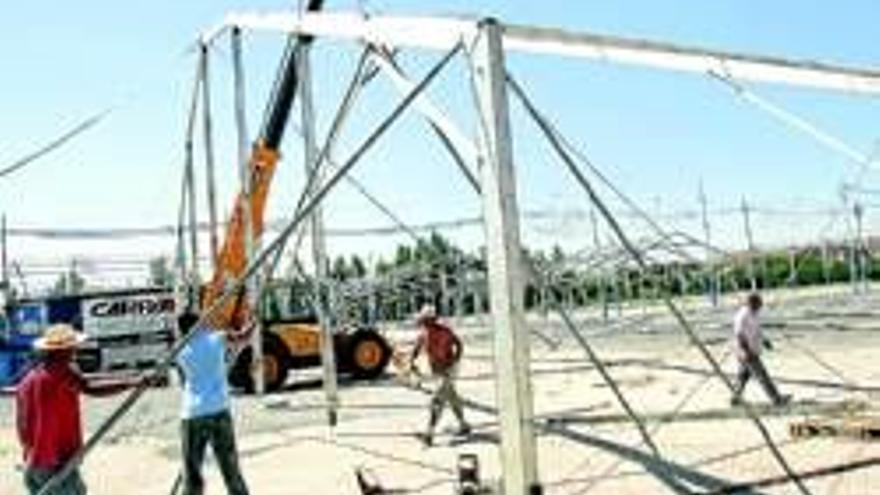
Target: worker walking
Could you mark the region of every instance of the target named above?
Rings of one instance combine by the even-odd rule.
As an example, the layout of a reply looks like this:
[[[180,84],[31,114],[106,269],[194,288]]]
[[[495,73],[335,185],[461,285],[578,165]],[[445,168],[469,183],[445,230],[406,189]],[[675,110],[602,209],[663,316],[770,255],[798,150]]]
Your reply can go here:
[[[233,425],[229,407],[229,394],[226,374],[226,342],[222,332],[196,325],[198,318],[196,314],[188,312],[178,317],[178,325],[182,335],[195,332],[176,358],[183,383],[182,415],[183,495],[201,495],[204,491],[204,479],[202,475],[202,467],[207,447],[210,443],[229,495],[248,495],[248,490],[240,469]]]
[[[23,378],[16,388],[16,423],[25,466],[24,481],[29,494],[39,494],[44,486],[76,455],[83,445],[80,402],[80,394],[102,397],[115,394],[138,385],[140,379],[86,380],[73,366],[76,349],[86,338],[67,324],[57,324],[47,328],[41,337],[34,342],[39,361]],[[46,495],[83,495],[87,493],[86,487],[77,469],[73,469],[63,480],[57,481]]]
[[[764,338],[759,319],[759,314],[763,305],[761,296],[756,293],[751,293],[744,304],[735,315],[733,327],[734,339],[734,348],[738,363],[737,379],[733,396],[731,400],[731,405],[738,405],[743,401],[741,397],[746,385],[752,376],[756,377],[767,395],[776,406],[785,406],[792,398],[788,395],[781,395],[766,369],[760,356],[763,347],[772,350],[772,345],[770,341]]]
[[[440,383],[431,400],[428,426],[426,432],[419,436],[427,447],[432,445],[434,429],[439,421],[446,404],[449,404],[459,423],[459,435],[470,435],[471,428],[464,418],[462,402],[456,390],[454,382],[458,364],[462,356],[463,346],[461,341],[452,329],[438,321],[435,308],[430,305],[425,305],[420,311],[417,317],[416,322],[421,331],[411,355],[410,362],[412,367],[423,347],[425,347],[432,374]]]

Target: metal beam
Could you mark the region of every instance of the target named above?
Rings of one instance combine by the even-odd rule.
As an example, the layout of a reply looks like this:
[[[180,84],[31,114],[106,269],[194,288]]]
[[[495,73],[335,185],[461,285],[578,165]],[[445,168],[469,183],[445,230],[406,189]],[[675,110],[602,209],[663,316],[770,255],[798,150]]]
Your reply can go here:
[[[735,80],[786,84],[828,90],[880,94],[880,69],[869,69],[803,59],[789,59],[784,57],[749,54],[640,39],[575,32],[558,29],[516,25],[505,25],[505,47],[510,50],[560,55],[670,70],[708,74],[712,72],[724,75]]]
[[[200,44],[201,85],[202,93],[202,117],[206,178],[206,185],[209,219],[209,234],[212,270],[216,270],[219,251],[219,245],[217,229],[218,219],[216,197],[215,162],[214,157],[213,128],[211,110],[209,66],[209,55],[207,46]]]
[[[424,116],[443,140],[449,147],[454,156],[456,163],[473,187],[479,191],[479,184],[471,168],[476,162],[477,150],[472,140],[464,134],[448,116],[432,101],[428,95],[422,94],[414,105],[414,109]],[[394,61],[391,55],[383,51],[379,53],[373,51],[371,59],[390,80],[400,94],[404,95],[411,91],[415,84]]]
[[[315,207],[310,217],[309,226],[315,277],[314,294],[315,309],[321,329],[321,359],[323,375],[323,385],[327,407],[328,423],[332,428],[337,425],[339,400],[337,386],[336,359],[334,350],[333,323],[328,314],[327,258],[322,209],[320,205]],[[299,44],[296,48],[298,65],[297,70],[300,83],[300,97],[305,173],[305,178],[314,177],[315,184],[312,190],[317,191],[321,185],[321,175],[316,139],[315,120],[312,89],[312,78],[310,58],[311,44]]]
[[[244,228],[245,262],[246,266],[253,259],[258,247],[254,234],[253,215],[251,206],[252,182],[250,163],[250,149],[247,129],[243,66],[242,59],[242,47],[240,29],[234,28],[232,32],[231,43],[233,63],[235,114],[238,143],[238,160],[240,181],[243,193],[242,209]],[[262,330],[259,316],[257,315],[251,337],[252,359],[252,371],[255,392],[259,395],[263,394],[265,390],[263,362]],[[248,277],[245,283],[245,293],[251,311],[258,312],[258,282],[258,276]]]
[[[186,195],[188,207],[189,238],[191,259],[189,282],[191,286],[190,293],[194,295],[198,294],[198,288],[200,284],[199,267],[198,237],[197,202],[194,163],[194,135],[201,89],[203,65],[200,60],[197,66],[187,123],[185,143],[185,161],[184,165],[186,188]]]
[[[512,144],[505,79],[504,58],[500,25],[488,19],[481,26],[481,33],[472,50],[472,70],[479,115],[480,170],[482,175],[482,186],[490,293],[490,306],[495,345],[496,393],[500,414],[501,436],[501,462],[503,469],[503,493],[510,495],[527,495],[540,492],[536,462],[535,440],[532,422],[533,408],[529,369],[529,335],[524,316],[524,271],[520,238]]]
[[[546,54],[704,74],[720,74],[735,80],[785,84],[826,90],[873,94],[880,94],[880,69],[859,67],[802,59],[750,54],[632,38],[602,35],[551,28],[510,24],[502,27],[505,50],[539,54]],[[204,33],[201,40],[210,42],[233,26],[254,30],[275,31],[360,41],[381,46],[407,47],[446,50],[461,40],[468,43],[475,39],[478,20],[458,17],[363,16],[359,13],[279,13],[234,13],[227,15],[222,24]]]

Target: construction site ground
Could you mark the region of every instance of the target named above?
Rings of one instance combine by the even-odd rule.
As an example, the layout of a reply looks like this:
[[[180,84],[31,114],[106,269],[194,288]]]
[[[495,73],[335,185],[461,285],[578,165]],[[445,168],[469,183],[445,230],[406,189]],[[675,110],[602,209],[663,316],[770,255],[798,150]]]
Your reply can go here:
[[[673,493],[657,475],[673,477],[699,494],[733,483],[782,475],[782,471],[742,409],[729,406],[729,393],[660,305],[638,305],[613,311],[607,324],[594,312],[575,312],[576,320],[634,408],[643,417],[662,455],[660,462],[651,455],[606,384],[556,317],[529,314],[529,326],[541,335],[532,339],[532,378],[540,475],[547,493],[641,494]],[[425,426],[430,382],[421,384],[392,370],[387,378],[374,382],[340,383],[341,419],[334,431],[327,427],[320,377],[313,371],[294,373],[285,391],[263,397],[235,396],[233,405],[244,473],[255,495],[358,494],[354,471],[363,467],[387,489],[432,494],[452,494],[457,454],[477,453],[485,481],[499,477],[497,418],[495,414],[491,333],[480,318],[458,321],[468,347],[460,372],[459,390],[469,401],[467,413],[476,433],[466,441],[448,433],[455,427],[451,413],[445,416],[435,447],[427,449],[413,436]],[[783,392],[792,394],[795,402],[786,409],[770,408],[756,383],[751,384],[746,398],[757,407],[784,456],[799,471],[880,456],[880,443],[846,436],[790,437],[789,423],[805,419],[871,417],[880,399],[880,325],[874,298],[802,291],[770,294],[765,330],[775,344],[775,351],[765,355],[767,365]],[[151,390],[86,460],[82,471],[92,494],[169,494],[179,467],[178,390],[172,387]],[[727,339],[734,302],[731,298],[713,310],[702,300],[685,301],[688,316],[728,374],[736,370]],[[0,397],[0,494],[23,494],[12,397]],[[880,486],[880,465],[806,481],[814,494],[871,494]],[[122,399],[84,399],[86,431],[93,431]],[[208,462],[208,494],[225,493],[215,464]],[[797,494],[794,486],[785,484],[744,493]],[[414,337],[412,329],[391,330],[390,336],[404,345]]]

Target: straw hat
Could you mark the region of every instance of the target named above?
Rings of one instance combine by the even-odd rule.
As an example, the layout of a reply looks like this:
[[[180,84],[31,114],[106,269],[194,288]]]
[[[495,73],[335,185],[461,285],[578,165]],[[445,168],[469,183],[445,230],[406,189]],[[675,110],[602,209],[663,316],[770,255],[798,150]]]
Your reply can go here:
[[[416,322],[420,324],[424,322],[433,320],[437,318],[436,309],[434,306],[429,304],[422,305],[422,307],[416,317]]]
[[[33,344],[35,349],[45,351],[51,351],[73,349],[82,343],[86,338],[84,335],[77,331],[71,326],[67,324],[54,324],[46,329],[43,336],[35,340]]]

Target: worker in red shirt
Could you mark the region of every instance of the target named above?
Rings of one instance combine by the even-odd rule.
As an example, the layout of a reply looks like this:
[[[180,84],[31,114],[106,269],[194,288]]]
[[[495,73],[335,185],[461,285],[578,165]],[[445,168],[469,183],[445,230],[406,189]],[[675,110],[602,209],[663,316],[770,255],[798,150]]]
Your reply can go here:
[[[79,395],[83,393],[94,396],[105,396],[114,394],[137,385],[138,381],[128,379],[104,380],[100,383],[86,380],[71,366],[76,348],[84,339],[84,335],[65,324],[56,324],[48,328],[41,337],[34,342],[34,347],[40,354],[40,362],[25,375],[16,390],[16,422],[25,465],[24,480],[28,492],[33,495],[40,493],[41,489],[83,446]],[[74,470],[47,495],[85,495],[87,490],[77,470]]]
[[[433,376],[439,379],[440,383],[431,400],[429,421],[427,431],[418,437],[428,446],[433,445],[433,435],[434,429],[439,421],[446,404],[449,404],[459,423],[459,434],[465,436],[470,434],[471,429],[464,417],[461,399],[455,388],[454,382],[457,366],[461,358],[463,347],[461,341],[452,329],[438,321],[435,308],[430,305],[425,305],[417,315],[416,322],[421,331],[411,355],[410,362],[412,367],[421,350],[425,347],[431,371]]]

